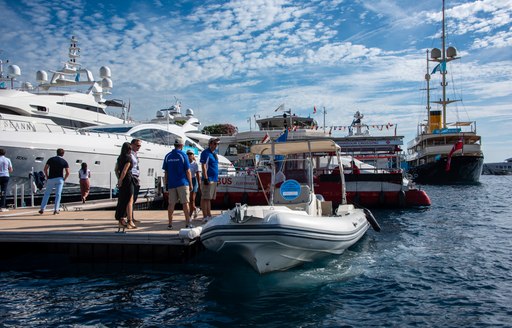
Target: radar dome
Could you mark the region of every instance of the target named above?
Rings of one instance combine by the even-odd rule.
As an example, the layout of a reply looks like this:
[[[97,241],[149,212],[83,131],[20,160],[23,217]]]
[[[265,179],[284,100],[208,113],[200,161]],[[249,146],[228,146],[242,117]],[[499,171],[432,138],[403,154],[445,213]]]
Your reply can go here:
[[[163,115],[162,111],[158,110],[156,113],[156,117],[159,118],[163,118],[164,117],[164,113]]]
[[[9,65],[8,68],[8,75],[12,76],[13,77],[20,76],[21,74],[21,69],[16,65]]]
[[[446,52],[447,57],[448,57],[452,58],[457,56],[457,52],[456,48],[455,48],[451,46],[447,48],[447,54]]]
[[[36,81],[39,83],[44,83],[48,81],[48,75],[46,71],[41,70],[36,72]]]
[[[29,82],[23,82],[21,87],[23,91],[24,90],[32,90],[33,88],[32,84]]]
[[[100,76],[102,79],[105,78],[111,78],[111,71],[109,67],[107,66],[102,66],[100,69]]]
[[[103,78],[101,82],[101,85],[104,90],[108,90],[112,89],[113,85],[113,83],[111,79],[109,78]]]
[[[189,108],[186,110],[186,115],[187,117],[194,116],[194,112],[193,109]]]
[[[432,49],[431,54],[431,58],[436,59],[437,59],[441,57],[441,50],[437,48],[433,48],[435,49]]]

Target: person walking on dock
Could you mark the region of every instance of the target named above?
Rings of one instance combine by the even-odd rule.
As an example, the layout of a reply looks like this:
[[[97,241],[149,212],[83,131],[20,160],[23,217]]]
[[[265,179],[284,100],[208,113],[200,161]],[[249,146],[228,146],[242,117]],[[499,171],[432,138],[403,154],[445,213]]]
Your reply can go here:
[[[80,184],[80,188],[81,192],[82,202],[85,203],[90,191],[90,181],[91,173],[89,169],[88,168],[87,163],[83,162],[81,165],[81,168],[78,173]]]
[[[0,149],[0,212],[7,211],[6,202],[7,191],[10,174],[13,170],[12,164],[9,158],[5,157],[6,152],[4,149]]]
[[[192,189],[190,195],[190,207],[189,205],[190,212],[190,216],[197,219],[197,214],[198,210],[195,204],[196,199],[196,195],[200,187],[200,183],[199,168],[198,164],[195,159],[195,155],[193,151],[189,149],[187,152],[187,155],[189,160],[191,176],[192,176]]]
[[[183,139],[180,137],[176,137],[174,144],[174,149],[165,156],[162,167],[165,172],[164,178],[167,184],[168,192],[168,229],[172,229],[173,214],[175,206],[178,201],[182,204],[187,228],[192,227],[190,224],[190,212],[189,207],[190,197],[190,193],[192,189],[192,176],[191,176],[189,160],[183,150]]]
[[[123,228],[133,229],[137,228],[133,221],[133,201],[135,185],[133,176],[132,175],[132,167],[133,163],[131,154],[132,150],[131,143],[126,142],[122,145],[120,154],[118,157],[116,165],[116,176],[118,176],[118,182],[116,186],[119,190],[118,200],[115,213],[115,219],[119,221],[119,228]]]
[[[55,198],[54,215],[59,214],[61,197],[62,192],[64,184],[70,173],[69,166],[67,162],[63,157],[65,152],[62,148],[56,150],[57,156],[51,157],[46,163],[44,169],[44,173],[47,180],[46,188],[41,205],[39,212],[39,214],[43,214],[49,200],[52,190],[55,189]]]
[[[202,169],[203,179],[203,185],[201,189],[201,206],[203,214],[203,221],[207,222],[211,217],[211,201],[215,199],[216,195],[218,178],[218,157],[215,152],[220,140],[219,138],[211,138],[209,141],[209,147],[201,152],[200,161]]]
[[[140,173],[138,153],[141,147],[142,143],[141,139],[133,138],[130,144],[131,146],[131,152],[132,166],[131,171],[133,179],[134,184],[133,201],[134,206],[137,201],[140,189]],[[140,223],[140,221],[135,219],[133,211],[135,207],[132,205],[132,219],[134,223]]]

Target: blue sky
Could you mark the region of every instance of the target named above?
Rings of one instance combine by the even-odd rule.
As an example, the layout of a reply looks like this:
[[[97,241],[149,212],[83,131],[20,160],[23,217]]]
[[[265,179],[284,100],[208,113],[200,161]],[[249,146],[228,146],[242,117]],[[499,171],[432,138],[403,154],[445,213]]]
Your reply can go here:
[[[19,80],[35,83],[35,71],[58,69],[67,58],[68,40],[72,34],[79,37],[82,57],[79,61],[99,78],[98,69],[105,64],[111,68],[114,85],[112,97],[131,101],[132,115],[137,121],[153,118],[157,110],[171,105],[177,96],[185,108],[192,108],[204,124],[231,123],[243,130],[249,130],[248,118],[271,116],[281,103],[301,115],[313,114],[313,105],[319,109],[315,117],[322,124],[321,108],[326,107],[326,126],[348,126],[356,109],[364,113],[368,124],[398,123],[398,134],[405,136],[405,143],[415,136],[417,123],[425,119],[424,75],[426,50],[440,46],[441,0],[420,1],[400,0],[330,0],[285,1],[281,0],[218,1],[92,1],[64,0],[54,1],[0,0],[0,57],[20,66],[23,74]],[[448,65],[450,98],[462,98],[462,102],[450,106],[447,121],[476,120],[487,162],[499,161],[512,156],[512,0],[447,0],[447,44],[456,47],[462,59]],[[438,88],[432,92],[432,98],[439,98]]]

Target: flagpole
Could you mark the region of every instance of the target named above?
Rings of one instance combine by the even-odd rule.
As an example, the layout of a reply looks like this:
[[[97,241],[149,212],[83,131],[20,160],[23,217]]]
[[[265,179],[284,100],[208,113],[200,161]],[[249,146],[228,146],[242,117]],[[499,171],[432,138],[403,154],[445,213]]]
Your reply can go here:
[[[326,110],[324,105],[323,108],[323,130],[325,135],[326,126],[325,122],[326,114]]]

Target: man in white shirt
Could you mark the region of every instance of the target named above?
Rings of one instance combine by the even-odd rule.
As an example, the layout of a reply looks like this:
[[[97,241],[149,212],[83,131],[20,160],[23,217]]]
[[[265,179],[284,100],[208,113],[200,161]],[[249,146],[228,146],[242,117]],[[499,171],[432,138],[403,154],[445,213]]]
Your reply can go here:
[[[0,149],[0,197],[1,195],[0,202],[0,212],[7,211],[6,204],[7,189],[10,176],[10,173],[13,171],[12,164],[9,158],[5,157],[6,152],[4,149]]]

